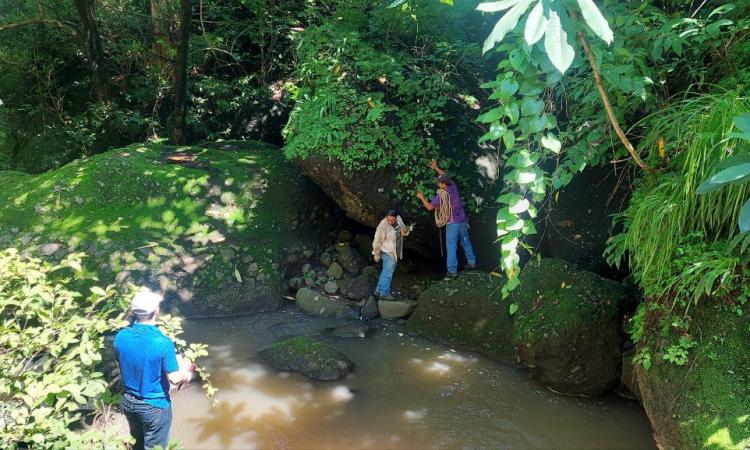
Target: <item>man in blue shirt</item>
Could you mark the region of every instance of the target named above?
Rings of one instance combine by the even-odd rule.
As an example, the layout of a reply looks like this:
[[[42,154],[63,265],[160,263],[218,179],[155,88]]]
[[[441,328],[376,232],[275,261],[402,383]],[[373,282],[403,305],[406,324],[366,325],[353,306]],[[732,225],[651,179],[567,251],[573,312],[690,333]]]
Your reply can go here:
[[[446,225],[447,272],[449,278],[457,277],[458,266],[457,251],[459,241],[467,259],[467,269],[476,269],[476,257],[468,233],[467,215],[457,187],[448,174],[439,167],[436,160],[431,160],[430,167],[438,173],[438,185],[439,191],[432,200],[428,200],[421,191],[417,191],[417,196],[429,212],[442,205],[440,191],[444,191],[449,200],[451,213]]]
[[[158,445],[167,448],[172,418],[171,401],[169,395],[170,383],[177,385],[189,380],[189,375],[179,370],[174,344],[156,327],[156,321],[162,296],[148,290],[139,290],[131,301],[130,312],[133,321],[132,325],[119,331],[115,338],[114,345],[117,355],[124,388],[122,399],[122,406],[129,423],[131,434],[136,440],[134,450],[150,449]]]

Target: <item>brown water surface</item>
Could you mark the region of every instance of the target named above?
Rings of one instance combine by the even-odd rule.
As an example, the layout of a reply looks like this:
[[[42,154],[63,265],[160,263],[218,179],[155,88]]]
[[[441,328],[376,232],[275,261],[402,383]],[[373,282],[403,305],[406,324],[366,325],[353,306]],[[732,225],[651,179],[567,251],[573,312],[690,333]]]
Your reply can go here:
[[[406,334],[399,324],[377,321],[382,330],[371,338],[338,338],[325,335],[325,329],[346,323],[339,320],[308,317],[292,307],[277,312],[240,318],[191,321],[185,322],[187,340],[209,343],[212,356],[205,362],[219,391],[213,408],[196,385],[175,393],[172,435],[190,449],[304,448],[407,449],[420,448],[655,449],[647,417],[637,404],[614,396],[598,399],[584,399],[565,397],[551,393],[529,378],[526,372],[499,364],[471,353],[458,351]],[[277,373],[263,365],[256,353],[279,339],[298,335],[316,336],[346,353],[356,364],[355,371],[346,378],[335,382],[313,382],[298,374]]]

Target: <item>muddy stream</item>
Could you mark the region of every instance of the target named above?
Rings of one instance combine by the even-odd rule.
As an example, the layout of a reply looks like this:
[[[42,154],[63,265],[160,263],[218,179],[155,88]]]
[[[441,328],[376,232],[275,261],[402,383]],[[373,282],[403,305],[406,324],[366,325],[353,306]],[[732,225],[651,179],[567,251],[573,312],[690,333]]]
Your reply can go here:
[[[174,394],[174,417],[172,435],[190,449],[305,448],[428,448],[654,449],[649,422],[638,404],[615,396],[593,399],[563,397],[550,392],[529,378],[526,372],[491,361],[481,356],[445,347],[405,333],[401,324],[376,320],[379,331],[369,338],[344,338],[327,335],[326,329],[352,322],[306,316],[292,306],[276,312],[240,318],[185,321],[185,338],[210,344],[211,355],[206,363],[220,392],[213,407],[196,384]],[[277,340],[298,335],[316,336],[345,352],[356,365],[354,372],[344,379],[334,382],[313,382],[298,374],[277,373],[264,366],[256,354]]]

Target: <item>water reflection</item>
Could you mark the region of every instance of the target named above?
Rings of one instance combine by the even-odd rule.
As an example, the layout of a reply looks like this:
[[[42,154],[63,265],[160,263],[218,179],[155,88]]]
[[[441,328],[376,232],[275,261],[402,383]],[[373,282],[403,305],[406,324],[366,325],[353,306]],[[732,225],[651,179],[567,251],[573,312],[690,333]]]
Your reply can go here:
[[[230,320],[196,321],[186,324],[187,336],[213,345],[209,367],[218,388],[216,407],[211,407],[198,386],[178,392],[175,398],[173,434],[188,448],[420,448],[431,447],[456,448],[479,447],[506,448],[654,448],[645,414],[633,404],[619,399],[595,400],[565,398],[550,393],[528,378],[524,372],[493,363],[477,356],[438,346],[408,335],[395,324],[382,323],[383,331],[372,338],[336,338],[325,335],[324,330],[338,324],[337,320],[310,318],[292,310]],[[301,335],[318,336],[346,353],[356,364],[355,372],[336,382],[312,382],[297,374],[277,373],[267,369],[257,358],[257,353],[278,339],[277,333],[289,334],[290,329]]]

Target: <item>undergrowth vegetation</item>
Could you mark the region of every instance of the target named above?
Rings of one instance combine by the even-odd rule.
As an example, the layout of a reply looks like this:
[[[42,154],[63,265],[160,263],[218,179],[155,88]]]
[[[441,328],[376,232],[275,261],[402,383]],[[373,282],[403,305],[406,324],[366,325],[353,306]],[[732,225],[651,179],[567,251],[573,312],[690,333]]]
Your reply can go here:
[[[118,403],[119,380],[105,374],[114,361],[103,360],[105,344],[105,339],[127,324],[123,319],[131,293],[123,294],[112,285],[101,288],[96,277],[84,270],[84,253],[71,253],[57,263],[24,255],[13,247],[0,252],[0,446],[7,448],[25,447],[42,449],[83,448],[120,448],[130,439],[118,434],[118,429],[105,421],[108,409]],[[182,333],[181,319],[165,316],[158,323],[188,360],[194,361],[207,355],[206,345],[193,343],[189,345],[178,336]],[[208,371],[198,368],[206,392],[210,397],[217,390],[210,384]]]
[[[737,231],[737,221],[741,207],[750,195],[750,187],[743,185],[732,186],[704,196],[695,195],[697,187],[721,166],[721,162],[732,156],[750,154],[750,150],[740,139],[733,137],[735,117],[750,110],[750,100],[744,92],[727,91],[716,94],[699,95],[676,103],[667,109],[644,119],[649,125],[650,132],[643,141],[644,146],[653,148],[664,147],[666,161],[663,168],[664,172],[654,176],[645,176],[639,183],[627,211],[618,219],[623,221],[624,232],[612,238],[608,251],[611,263],[619,264],[627,251],[629,266],[647,296],[657,297],[672,293],[679,293],[678,297],[697,300],[700,296],[713,294],[715,281],[724,286],[729,282],[739,261],[729,250],[730,240]]]

